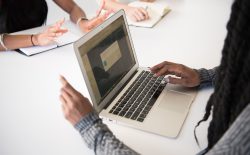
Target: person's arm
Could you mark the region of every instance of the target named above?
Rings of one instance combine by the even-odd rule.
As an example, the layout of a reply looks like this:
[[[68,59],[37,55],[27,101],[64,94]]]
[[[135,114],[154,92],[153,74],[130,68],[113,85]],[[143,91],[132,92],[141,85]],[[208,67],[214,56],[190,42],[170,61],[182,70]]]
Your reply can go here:
[[[212,86],[210,85],[214,86],[215,82],[215,80],[217,73],[218,67],[214,67],[213,69],[206,69],[202,68],[197,70],[198,74],[199,72],[200,82],[200,87]]]
[[[127,5],[128,4],[123,4],[118,2],[115,0],[105,0],[105,4],[104,9],[109,10],[113,10],[115,12],[120,11],[118,10],[124,9],[124,10],[126,14],[131,20],[136,21],[141,21],[149,19],[149,17],[148,13],[145,9],[145,8],[132,7]]]
[[[82,18],[87,18],[85,12],[72,0],[54,0],[54,2],[70,15],[70,18],[72,22],[76,23],[79,18],[84,17]]]
[[[109,154],[118,155],[137,155],[138,153],[131,149],[116,138],[106,125],[102,123],[102,121],[95,112],[90,112],[87,116],[82,118],[74,127],[78,130],[82,137],[85,142],[90,149],[94,150],[95,154],[98,155],[111,155]]]
[[[48,28],[43,32],[37,34],[29,35],[17,35],[5,34],[1,34],[2,37],[1,38],[0,51],[10,50],[14,50],[15,49],[39,45],[40,46],[51,44],[56,38],[62,35],[67,32],[67,29],[62,29],[61,26],[63,24],[64,20],[60,20],[62,21],[58,21],[55,25],[51,26]]]
[[[108,128],[94,111],[88,99],[83,96],[77,91],[68,83],[64,77],[61,77],[60,80],[63,85],[61,91],[60,99],[62,103],[62,108],[66,119],[78,130],[82,137],[85,142],[90,149],[94,150],[95,154],[100,155],[137,155],[137,153],[118,140]]]
[[[87,32],[91,30],[95,27],[102,23],[108,16],[110,13],[111,12],[107,12],[107,13],[103,15],[99,15],[99,13],[95,18],[91,19],[88,19],[84,11],[72,0],[54,0],[54,2],[70,15],[70,17],[71,21],[78,25],[84,32]]]
[[[250,104],[248,104],[248,105],[241,113],[230,127],[223,136],[215,145],[206,155],[245,155],[250,154],[250,133],[249,135],[250,131]]]

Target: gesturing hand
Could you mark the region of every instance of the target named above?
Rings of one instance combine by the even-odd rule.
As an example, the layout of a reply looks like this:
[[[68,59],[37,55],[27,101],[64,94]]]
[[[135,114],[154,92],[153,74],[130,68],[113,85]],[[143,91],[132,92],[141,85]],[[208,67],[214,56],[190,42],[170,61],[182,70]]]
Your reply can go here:
[[[81,120],[80,119],[92,111],[93,109],[88,99],[86,98],[77,91],[69,84],[65,78],[61,76],[60,79],[62,85],[60,97],[60,101],[62,102],[62,107],[64,114],[65,118],[73,125],[74,125]]]
[[[106,18],[114,11],[110,10],[107,11],[103,14],[101,14],[101,12],[105,6],[105,1],[103,0],[102,1],[100,8],[97,10],[96,15],[97,16],[89,20],[82,20],[79,24],[80,28],[85,32],[89,32],[90,31],[94,28],[99,25],[104,21],[106,20]]]
[[[198,72],[193,69],[190,68],[181,64],[178,64],[170,62],[165,61],[151,68],[151,71],[157,75],[155,76],[170,75],[174,75],[178,78],[169,76],[169,83],[182,85],[183,86],[190,87],[194,87],[199,85],[200,83],[200,78]]]
[[[44,32],[34,35],[34,38],[33,43],[36,45],[42,46],[52,44],[55,40],[56,38],[61,36],[69,30],[62,28],[63,22],[64,24],[64,19],[61,20],[57,22],[52,26],[51,26],[44,31]]]

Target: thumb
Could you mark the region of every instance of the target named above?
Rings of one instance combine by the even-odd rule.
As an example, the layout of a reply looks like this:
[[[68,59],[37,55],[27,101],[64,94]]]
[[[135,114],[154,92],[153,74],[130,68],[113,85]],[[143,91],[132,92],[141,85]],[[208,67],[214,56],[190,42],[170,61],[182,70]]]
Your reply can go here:
[[[169,83],[173,84],[177,84],[182,85],[184,84],[184,80],[180,78],[176,78],[169,76],[168,79],[169,79]]]

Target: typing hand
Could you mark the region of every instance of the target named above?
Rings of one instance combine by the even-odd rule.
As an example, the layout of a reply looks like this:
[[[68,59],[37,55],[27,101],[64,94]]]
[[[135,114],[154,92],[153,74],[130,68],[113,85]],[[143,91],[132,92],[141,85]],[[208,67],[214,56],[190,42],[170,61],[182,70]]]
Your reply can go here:
[[[165,61],[149,69],[157,76],[166,75],[174,75],[177,77],[169,77],[169,83],[182,85],[183,86],[190,87],[194,87],[199,85],[200,83],[200,78],[198,72],[193,69],[190,68],[181,64],[178,64],[170,62]]]
[[[74,125],[80,121],[80,119],[92,111],[93,109],[88,99],[82,95],[71,86],[66,79],[62,76],[60,77],[60,81],[62,85],[60,97],[60,101],[62,102],[62,107],[65,118],[73,125]]]
[[[61,36],[68,31],[67,29],[63,28],[62,27],[63,24],[65,20],[63,19],[57,22],[52,26],[51,26],[44,31],[44,32],[34,35],[33,40],[32,40],[35,45],[39,45],[40,46],[52,44],[55,40],[56,38]]]
[[[147,10],[143,8],[139,7],[132,7],[128,6],[125,10],[126,13],[130,19],[136,22],[143,21],[149,19],[149,16]]]
[[[89,20],[82,20],[79,24],[80,28],[85,32],[89,32],[90,31],[94,28],[99,25],[104,21],[106,20],[106,18],[114,11],[110,10],[106,11],[105,13],[101,15],[101,11],[102,11],[105,5],[105,1],[103,0],[102,1],[100,8],[97,10],[96,17],[93,18]]]

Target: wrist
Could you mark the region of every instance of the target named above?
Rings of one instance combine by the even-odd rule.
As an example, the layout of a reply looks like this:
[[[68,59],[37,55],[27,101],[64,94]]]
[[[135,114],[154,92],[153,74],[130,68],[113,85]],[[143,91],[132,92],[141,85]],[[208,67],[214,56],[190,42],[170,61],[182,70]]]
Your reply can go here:
[[[33,46],[38,46],[39,44],[38,40],[39,34],[33,34],[31,37],[31,41]]]
[[[195,85],[198,86],[201,84],[201,77],[199,71],[197,69],[193,69],[196,74],[195,79],[194,77],[195,81]]]
[[[87,129],[88,128],[92,126],[95,121],[100,119],[98,115],[95,111],[93,111],[89,112],[89,113],[82,117],[81,118],[74,126],[79,132],[80,132]]]
[[[86,17],[79,17],[76,22],[76,24],[79,28],[82,24],[86,23],[87,20],[88,22],[88,18]]]

